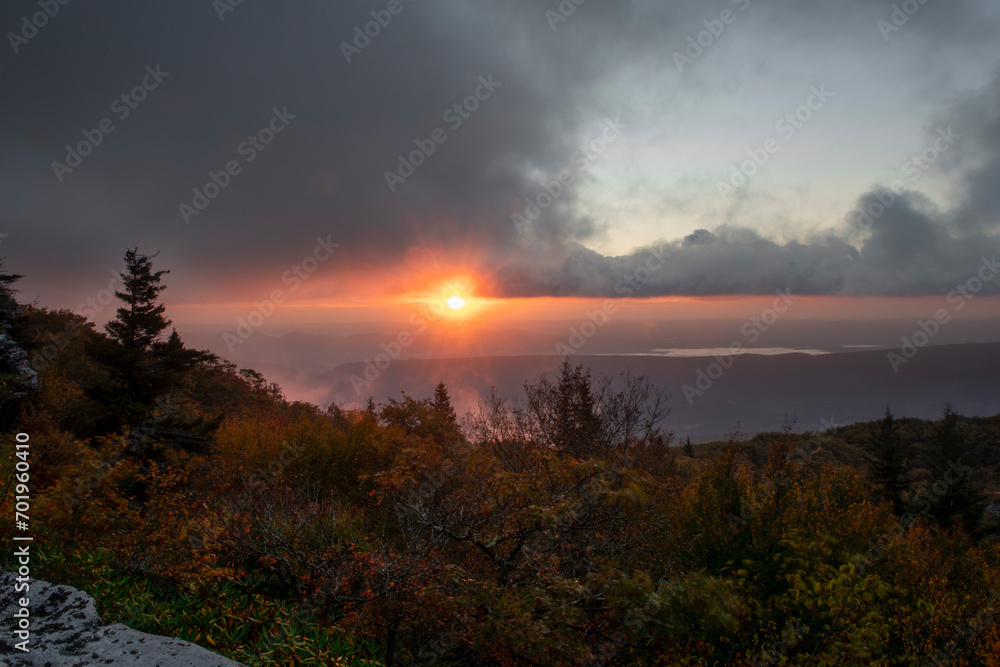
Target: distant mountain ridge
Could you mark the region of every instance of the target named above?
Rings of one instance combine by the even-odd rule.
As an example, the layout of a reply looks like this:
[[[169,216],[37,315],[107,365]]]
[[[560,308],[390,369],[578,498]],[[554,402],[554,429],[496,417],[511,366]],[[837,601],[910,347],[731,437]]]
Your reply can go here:
[[[733,364],[707,386],[699,373],[717,375],[716,359],[630,356],[578,356],[572,361],[590,367],[595,374],[603,372],[615,375],[626,368],[645,373],[672,392],[671,413],[666,422],[681,436],[700,440],[718,436],[738,426],[745,433],[780,429],[787,416],[796,419],[798,429],[819,430],[822,419],[840,424],[877,419],[888,402],[896,415],[932,419],[938,418],[947,401],[959,412],[974,417],[1000,413],[1000,392],[996,389],[1000,372],[1000,343],[926,347],[896,373],[889,364],[886,350],[869,350],[814,356],[799,353],[773,356],[745,355],[733,358]],[[446,382],[458,410],[464,412],[493,387],[506,397],[523,398],[523,383],[545,372],[552,374],[559,368],[559,356],[542,356],[442,359],[401,359],[393,361],[363,392],[356,392],[350,378],[364,378],[365,362],[344,364],[319,376],[317,385],[326,389],[326,402],[361,403],[371,394],[377,401],[404,391],[419,397],[430,394],[436,381]]]

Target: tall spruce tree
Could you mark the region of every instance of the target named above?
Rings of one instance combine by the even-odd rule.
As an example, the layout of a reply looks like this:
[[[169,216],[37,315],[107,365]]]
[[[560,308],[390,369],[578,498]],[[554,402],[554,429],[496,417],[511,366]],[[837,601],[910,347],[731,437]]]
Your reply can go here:
[[[692,443],[689,436],[686,439],[682,449],[684,454],[689,457],[694,457],[695,451]]]
[[[972,478],[972,462],[965,458],[959,428],[959,416],[948,403],[945,407],[942,417],[936,424],[934,430],[935,449],[931,465],[933,479],[927,493],[930,498],[929,514],[942,526],[961,525],[968,533],[977,534],[985,506],[979,488]]]
[[[591,455],[600,449],[602,434],[600,418],[596,411],[596,402],[592,391],[590,371],[581,365],[572,368],[568,361],[564,361],[561,370],[559,382],[556,388],[556,404],[555,445],[562,452],[578,457]]]
[[[161,278],[170,271],[154,270],[152,260],[159,254],[145,255],[136,248],[125,251],[125,272],[120,274],[124,288],[114,294],[124,304],[117,309],[117,318],[104,325],[109,338],[94,355],[111,370],[115,382],[110,386],[95,386],[90,393],[110,410],[103,422],[106,430],[129,427],[129,449],[130,453],[147,455],[160,446],[198,449],[207,442],[202,431],[204,424],[188,410],[183,378],[193,366],[216,359],[211,353],[186,348],[176,330],[164,336],[171,322],[165,315],[165,306],[158,302],[160,293],[165,289]]]
[[[157,299],[165,286],[160,283],[167,270],[153,271],[152,260],[156,255],[149,256],[141,253],[136,248],[127,250],[125,256],[125,271],[120,274],[123,286],[115,295],[124,304],[117,309],[116,318],[104,325],[109,339],[98,345],[93,355],[110,370],[114,382],[110,385],[99,385],[92,387],[90,393],[108,412],[102,419],[103,428],[113,431],[123,426],[135,427],[141,422],[145,422],[154,410],[157,398],[167,392],[176,380],[177,373],[165,369],[164,356],[169,357],[172,366],[179,362],[182,366],[194,363],[194,359],[180,361],[182,345],[177,335],[166,341],[159,340],[171,322],[164,316],[165,308]]]
[[[885,499],[892,503],[893,509],[897,516],[903,513],[903,499],[902,494],[905,487],[904,477],[905,473],[903,446],[898,426],[887,404],[883,419],[879,423],[875,434],[873,451],[872,472],[874,479],[882,488]]]
[[[434,432],[443,444],[451,444],[459,435],[458,420],[445,384],[442,380],[435,386],[434,397],[431,403],[435,423]]]
[[[141,254],[135,249],[127,250],[125,257],[126,272],[120,274],[123,284],[123,291],[116,291],[115,296],[125,304],[117,309],[117,318],[104,326],[107,333],[127,350],[138,352],[146,352],[171,323],[164,315],[165,307],[157,302],[159,294],[166,286],[160,284],[163,275],[168,274],[167,270],[152,271],[152,261],[159,253],[149,256]]]
[[[442,380],[435,387],[434,397],[432,405],[436,413],[444,423],[454,426],[458,425],[455,411],[451,403],[449,394],[445,384]]]

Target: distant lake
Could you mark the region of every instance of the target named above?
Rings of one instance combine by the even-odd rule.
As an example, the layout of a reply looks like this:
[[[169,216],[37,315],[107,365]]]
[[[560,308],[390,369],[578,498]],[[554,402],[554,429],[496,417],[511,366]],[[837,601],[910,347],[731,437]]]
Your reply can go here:
[[[644,353],[636,353],[620,356],[656,356],[690,358],[695,357],[705,357],[726,356],[732,354],[740,355],[745,354],[767,355],[768,356],[786,354],[805,354],[813,356],[831,354],[831,352],[823,350],[782,347],[750,348],[741,348],[734,350],[728,347],[715,347],[713,348],[682,348],[654,349]]]

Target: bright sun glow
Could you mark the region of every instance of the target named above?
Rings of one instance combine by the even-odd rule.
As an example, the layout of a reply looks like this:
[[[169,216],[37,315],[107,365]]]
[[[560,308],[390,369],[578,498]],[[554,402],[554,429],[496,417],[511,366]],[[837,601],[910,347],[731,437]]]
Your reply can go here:
[[[398,298],[400,303],[419,304],[419,313],[429,324],[439,320],[454,325],[464,325],[478,320],[483,314],[485,300],[477,295],[477,282],[467,275],[457,275],[452,277],[431,279],[420,285],[421,289],[412,292],[400,294]]]

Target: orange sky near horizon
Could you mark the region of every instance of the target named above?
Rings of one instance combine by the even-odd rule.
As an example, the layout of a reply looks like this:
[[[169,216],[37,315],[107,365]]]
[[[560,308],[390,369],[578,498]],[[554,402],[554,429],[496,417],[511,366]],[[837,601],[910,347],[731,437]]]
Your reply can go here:
[[[274,305],[269,299],[228,303],[168,304],[168,313],[177,325],[227,326],[255,311],[266,315],[262,330],[293,331],[297,325],[332,325],[362,322],[404,323],[422,317],[433,327],[464,328],[517,328],[519,323],[538,321],[569,321],[586,318],[589,311],[604,310],[613,319],[629,320],[668,319],[694,320],[703,319],[742,320],[758,315],[776,302],[777,296],[663,297],[651,298],[589,298],[567,297],[513,298],[485,298],[460,290],[452,290],[440,296],[423,293],[412,293],[385,299],[370,298],[325,300],[287,298],[284,303]],[[943,308],[956,318],[992,318],[1000,316],[1000,297],[977,297],[967,301],[959,312],[941,296],[915,297],[846,297],[793,295],[792,303],[783,317],[790,319],[833,320],[908,319],[932,317],[936,310]],[[460,309],[449,308],[446,301],[452,296],[459,296],[467,303]]]

